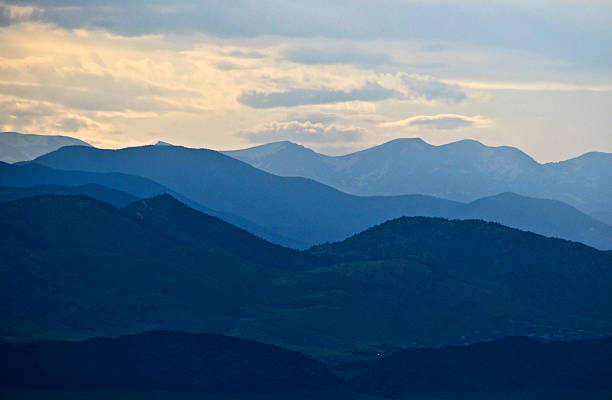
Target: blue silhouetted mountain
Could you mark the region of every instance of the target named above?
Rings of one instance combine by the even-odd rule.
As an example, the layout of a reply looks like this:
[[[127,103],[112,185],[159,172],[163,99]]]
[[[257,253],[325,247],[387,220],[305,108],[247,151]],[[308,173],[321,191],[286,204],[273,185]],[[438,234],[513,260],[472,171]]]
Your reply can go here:
[[[57,168],[98,172],[119,172],[142,176],[153,180],[207,208],[241,217],[260,227],[266,227],[267,233],[262,233],[237,220],[221,217],[267,239],[294,247],[303,247],[343,239],[369,227],[400,216],[433,216],[461,218],[463,213],[468,219],[481,215],[514,227],[553,236],[584,242],[602,249],[612,248],[612,235],[608,226],[594,221],[571,207],[565,207],[556,202],[548,203],[525,198],[515,204],[487,201],[480,203],[464,208],[462,203],[421,195],[365,197],[349,195],[309,179],[274,176],[239,161],[210,150],[162,146],[146,146],[119,150],[105,150],[81,147],[66,147],[35,160],[35,162]],[[532,219],[522,217],[521,210],[525,205]],[[548,208],[541,213],[534,212],[538,207]]]
[[[208,208],[237,215],[273,231],[280,235],[302,243],[302,247],[334,240],[340,240],[370,226],[401,215],[437,215],[457,203],[425,196],[375,197],[366,198],[348,195],[330,187],[308,179],[300,178],[283,178],[261,171],[242,162],[214,151],[173,146],[147,146],[116,150],[105,150],[82,147],[67,147],[35,160],[36,163],[55,168],[96,172],[118,172],[146,177]]]
[[[85,146],[91,146],[87,143],[75,138],[64,136],[25,134],[14,132],[0,132],[0,161],[10,163],[31,160],[41,155],[48,153],[64,146],[78,145]]]
[[[186,243],[214,248],[220,251],[232,254],[242,258],[251,260],[260,265],[265,265],[280,268],[306,268],[314,262],[308,255],[264,240],[244,230],[223,221],[218,218],[193,209],[175,199],[171,195],[166,194],[149,199],[145,199],[135,202],[122,210],[142,224],[158,231],[169,234]]]
[[[293,252],[267,243],[253,249],[252,259],[243,249],[250,244],[262,241],[215,218],[205,216],[207,223],[201,230],[210,229],[210,234],[199,233],[202,238],[233,229],[237,239],[244,240],[244,244],[203,241],[200,245],[185,239],[193,230],[182,222],[174,231],[159,231],[108,204],[83,196],[43,195],[0,203],[0,226],[4,235],[0,245],[0,262],[2,266],[0,312],[3,316],[3,332],[8,325],[23,333],[20,323],[32,323],[25,333],[34,337],[83,337],[95,332],[117,334],[164,328],[219,332],[228,330],[231,319],[244,315],[242,308],[268,295],[266,281],[279,275],[268,265],[257,264],[257,257],[270,250],[270,265],[279,265],[283,259],[280,255]],[[182,209],[166,213],[180,216]],[[154,206],[162,198],[149,200]],[[149,216],[145,216],[144,221],[156,221]],[[186,231],[180,234],[179,227],[185,227]],[[236,248],[241,254],[231,253]]]
[[[95,184],[84,184],[86,185],[74,186],[46,185],[39,185],[24,187],[16,187],[0,186],[0,202],[8,201],[38,195],[49,194],[81,196],[87,196],[99,200],[117,207],[123,207],[136,201],[138,198],[128,193],[122,191],[111,189]]]
[[[378,394],[393,398],[429,398],[430,393],[455,393],[455,398],[468,399],[470,393],[480,399],[480,395],[488,394],[495,399],[525,398],[532,399],[556,398],[569,399],[595,398],[604,399],[612,395],[612,342],[611,338],[570,342],[553,342],[545,343],[527,337],[509,337],[503,339],[466,346],[457,346],[434,349],[428,348],[402,350],[388,357],[360,366],[368,370],[349,380],[352,385],[362,391]]]
[[[551,239],[535,234],[514,229],[495,223],[472,220],[462,221],[420,217],[410,218],[403,217],[369,229],[342,242],[313,247],[309,252],[337,262],[369,260],[410,259],[436,267],[436,271],[444,271],[451,276],[473,279],[491,280],[515,292],[517,298],[530,299],[533,303],[550,311],[571,315],[581,315],[604,321],[612,314],[612,293],[607,292],[612,286],[612,260],[608,254],[578,243],[557,239]],[[589,277],[601,276],[603,281],[586,283]]]
[[[563,162],[540,164],[518,149],[510,147],[489,147],[472,140],[464,140],[440,146],[433,146],[417,138],[394,140],[378,146],[343,156],[326,156],[290,142],[272,143],[252,148],[224,153],[271,173],[282,176],[299,176],[313,179],[348,193],[363,195],[385,195],[422,194],[460,201],[471,201],[505,192],[513,192],[526,196],[561,200],[612,225],[609,214],[612,210],[612,154],[600,153],[589,153]]]
[[[154,331],[115,338],[96,338],[79,342],[57,341],[42,341],[26,344],[0,344],[0,387],[11,388],[80,390],[107,389],[211,393],[284,392],[340,389],[345,386],[343,382],[319,363],[299,353],[254,341],[219,335],[161,331]]]
[[[76,339],[99,335],[117,335],[155,329],[216,332],[263,341],[321,357],[337,359],[371,357],[413,344],[434,346],[479,341],[507,335],[557,336],[567,339],[603,336],[612,332],[612,253],[599,251],[581,244],[546,237],[480,221],[452,221],[428,218],[402,218],[377,226],[346,240],[300,252],[269,244],[216,218],[205,216],[166,196],[140,201],[122,210],[86,197],[60,196],[36,196],[0,204],[0,266],[0,314],[2,318],[2,337],[6,340],[43,339]]]
[[[537,233],[545,236],[556,237],[581,242],[600,249],[612,249],[612,226],[605,224],[561,201],[531,198],[522,196],[512,193],[503,193],[498,195],[480,199],[470,203],[460,206],[443,216],[448,218],[459,219],[478,219],[500,223],[507,226]]]
[[[23,163],[15,165],[0,162],[0,186],[15,187],[22,187],[37,186],[38,194],[61,194],[55,186],[79,186],[94,184],[121,191],[139,198],[146,198],[168,192],[190,206],[206,213],[220,218],[235,225],[242,227],[259,236],[275,242],[293,247],[305,246],[302,242],[290,239],[244,218],[227,212],[219,212],[203,206],[192,200],[172,191],[166,187],[149,179],[137,176],[120,173],[97,173],[56,169],[46,167],[42,165],[31,163]],[[109,202],[109,196],[100,197],[101,193],[96,191],[78,192],[79,189],[71,189],[67,188],[66,191],[75,191],[69,194],[79,194],[88,195],[99,200]],[[127,204],[117,204],[113,205],[123,206]]]
[[[77,171],[71,171],[55,169],[32,163],[25,163],[18,165],[13,165],[0,162],[0,185],[14,187],[23,187],[48,185],[63,186],[80,186],[90,184],[95,184],[128,193],[138,198],[143,198],[150,197],[169,191],[164,186],[143,177],[130,175],[119,173],[97,173]],[[52,194],[51,191],[46,194]]]

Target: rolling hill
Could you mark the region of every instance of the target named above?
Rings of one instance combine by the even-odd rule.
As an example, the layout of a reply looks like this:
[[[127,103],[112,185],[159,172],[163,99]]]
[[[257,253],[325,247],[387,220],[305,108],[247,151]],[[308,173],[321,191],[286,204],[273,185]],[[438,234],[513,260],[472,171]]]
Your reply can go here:
[[[418,395],[429,399],[428,393],[455,393],[456,398],[519,398],[523,399],[562,398],[608,398],[612,392],[612,338],[569,342],[555,342],[543,343],[535,339],[522,337],[509,337],[503,339],[467,346],[432,349],[406,349],[370,364],[367,371],[349,381],[360,390],[393,398],[411,398]]]
[[[508,335],[552,336],[568,339],[605,336],[612,332],[612,255],[577,243],[548,238],[481,221],[452,221],[428,218],[402,218],[377,226],[346,240],[300,252],[270,244],[220,220],[190,209],[166,195],[138,201],[122,210],[84,196],[36,196],[0,204],[0,228],[7,239],[0,243],[0,332],[4,340],[71,339],[124,334],[156,329],[214,332],[262,341],[330,360],[370,358],[408,346],[434,346],[475,342]]]
[[[159,331],[119,337],[115,339],[98,338],[77,342],[55,341],[41,341],[28,344],[0,344],[0,388],[37,388],[61,390],[76,390],[111,389],[208,393],[247,393],[288,392],[312,390],[337,390],[343,388],[343,382],[318,363],[298,353],[253,341],[218,335]]]

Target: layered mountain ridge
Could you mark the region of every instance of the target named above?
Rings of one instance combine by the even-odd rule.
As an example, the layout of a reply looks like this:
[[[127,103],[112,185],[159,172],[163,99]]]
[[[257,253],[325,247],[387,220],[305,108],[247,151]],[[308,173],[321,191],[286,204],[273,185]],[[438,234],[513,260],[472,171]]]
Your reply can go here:
[[[554,163],[540,164],[518,149],[506,146],[490,147],[473,140],[464,140],[438,146],[431,145],[418,138],[395,139],[378,146],[342,156],[326,156],[290,142],[273,143],[242,150],[228,151],[224,153],[271,173],[282,176],[300,176],[313,179],[352,194],[365,195],[397,195],[417,193],[466,202],[505,192],[513,192],[525,196],[561,200],[584,212],[604,218],[604,222],[612,223],[606,216],[612,208],[612,178],[609,173],[612,168],[612,154],[592,152],[566,161]]]

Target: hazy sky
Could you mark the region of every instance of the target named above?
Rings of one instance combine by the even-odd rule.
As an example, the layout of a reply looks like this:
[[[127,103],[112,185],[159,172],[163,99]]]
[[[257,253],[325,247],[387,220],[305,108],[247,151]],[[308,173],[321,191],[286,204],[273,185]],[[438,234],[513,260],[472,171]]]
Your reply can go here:
[[[100,147],[120,147],[164,141],[189,146],[222,149],[240,148],[271,141],[291,140],[329,154],[340,154],[400,137],[420,137],[436,145],[469,137],[490,145],[516,145],[540,161],[562,160],[592,150],[612,152],[612,2],[604,0],[412,1],[231,0],[209,1],[140,1],[0,0],[0,129],[29,133],[62,134],[77,137]]]

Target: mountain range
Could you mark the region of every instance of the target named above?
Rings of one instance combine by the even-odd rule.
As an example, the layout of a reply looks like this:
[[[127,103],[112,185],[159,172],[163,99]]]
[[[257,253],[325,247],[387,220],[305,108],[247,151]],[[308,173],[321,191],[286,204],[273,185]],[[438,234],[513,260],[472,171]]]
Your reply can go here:
[[[66,136],[39,135],[33,134],[26,134],[14,132],[0,132],[0,161],[9,163],[30,160],[64,146],[72,145],[91,146],[87,143],[78,139]]]
[[[280,244],[297,248],[306,248],[316,244],[340,240],[376,224],[401,216],[430,216],[465,219],[480,218],[547,235],[583,242],[601,249],[612,249],[612,228],[562,202],[531,198],[510,194],[502,194],[466,204],[423,195],[381,196],[354,196],[306,178],[276,176],[214,151],[173,146],[149,146],[112,150],[105,150],[79,146],[70,146],[42,156],[28,164],[66,170],[94,173],[118,173],[142,177],[157,183],[168,192],[194,207],[242,227],[262,237]],[[7,182],[0,180],[0,184],[11,186]]]
[[[3,356],[0,365],[0,388],[36,388],[69,390],[116,389],[131,390],[212,393],[232,393],[289,392],[313,390],[336,390],[344,387],[343,382],[317,362],[298,353],[249,340],[217,335],[159,331],[119,337],[115,339],[96,338],[78,342],[57,341],[37,342],[29,344],[0,344],[0,352]]]
[[[385,358],[369,363],[366,371],[351,379],[351,384],[359,390],[394,398],[430,398],[425,393],[436,394],[442,398],[444,393],[454,393],[453,398],[537,399],[552,398],[608,398],[612,390],[612,339],[605,339],[568,342],[553,342],[543,343],[532,338],[520,337],[509,337],[499,340],[467,346],[456,346],[434,349],[405,349]]]
[[[258,342],[220,335],[165,331],[152,331],[115,338],[95,338],[82,341],[38,341],[31,343],[0,343],[0,394],[3,398],[54,399],[142,399],[148,398],[181,400],[200,398],[234,400],[252,398],[271,400],[296,399],[372,400],[385,398],[452,399],[539,399],[543,398],[605,400],[612,394],[612,339],[602,339],[567,342],[541,342],[527,337],[509,337],[489,342],[440,348],[404,349],[390,356],[371,361],[349,363],[334,369],[356,369],[360,372],[344,381],[332,373],[329,367],[298,353]]]
[[[241,150],[223,152],[228,155],[246,162],[260,169],[281,176],[302,176],[326,184],[348,193],[360,195],[390,195],[421,194],[459,201],[467,202],[505,192],[511,192],[530,197],[561,200],[611,225],[612,195],[612,154],[594,152],[561,162],[541,164],[518,149],[511,147],[490,147],[473,140],[464,140],[439,146],[431,145],[418,138],[412,138],[394,140],[365,150],[341,156],[327,156],[291,142],[278,142]]]
[[[612,332],[612,255],[578,243],[545,237],[482,221],[452,221],[436,218],[401,218],[380,225],[343,241],[300,252],[271,244],[223,221],[190,208],[167,195],[139,201],[121,209],[85,196],[45,195],[0,203],[0,228],[7,238],[0,243],[0,331],[6,340],[77,339],[163,329],[221,333],[271,343],[324,359],[369,358],[407,346],[469,343],[509,335],[551,336],[567,339],[604,336]]]

